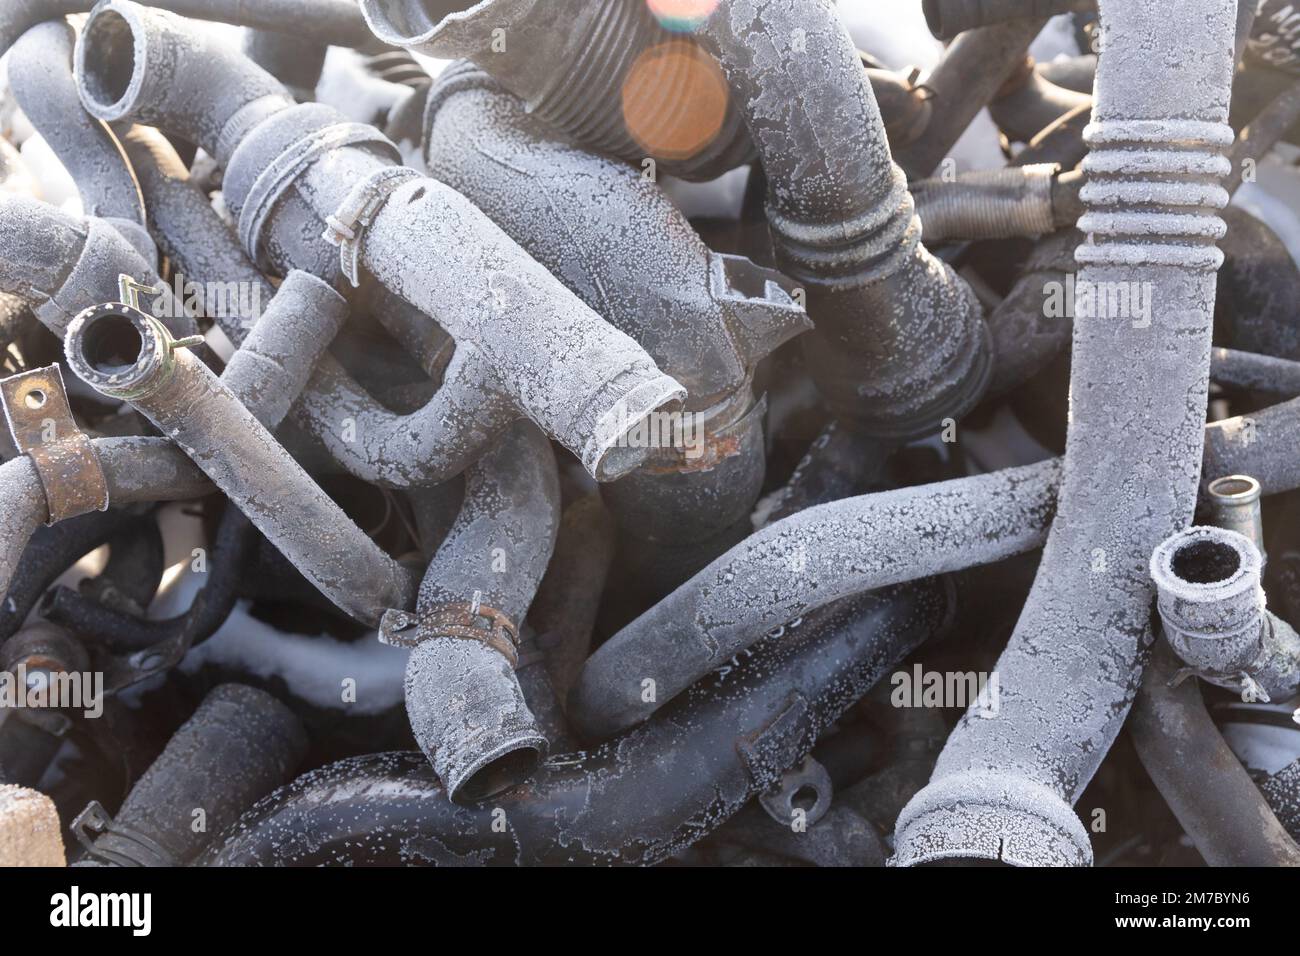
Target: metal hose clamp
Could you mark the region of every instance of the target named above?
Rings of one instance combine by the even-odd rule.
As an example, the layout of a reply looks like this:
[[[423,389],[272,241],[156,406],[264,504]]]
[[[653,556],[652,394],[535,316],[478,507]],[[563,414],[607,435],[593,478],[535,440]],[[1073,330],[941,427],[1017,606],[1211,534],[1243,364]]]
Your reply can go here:
[[[327,218],[327,228],[323,235],[324,239],[339,248],[341,270],[355,289],[359,284],[360,251],[365,229],[370,225],[396,189],[409,180],[421,177],[418,172],[408,167],[398,166],[383,169],[363,180],[354,187],[336,212]]]
[[[71,823],[72,832],[89,855],[120,867],[173,867],[181,865],[167,850],[148,836],[133,828],[116,822],[98,801],[91,800]],[[121,845],[116,849],[100,847],[91,834],[101,837],[107,835],[116,837]]]
[[[385,613],[380,624],[379,639],[388,645],[410,648],[436,638],[471,640],[482,643],[502,654],[515,669],[519,666],[519,629],[505,612],[476,600],[469,602],[447,602],[436,605],[422,615],[416,616],[400,610],[390,610]]]
[[[261,235],[271,212],[282,195],[308,167],[329,151],[348,146],[367,146],[380,149],[400,164],[401,154],[394,144],[371,126],[359,123],[336,123],[315,131],[290,145],[257,176],[246,198],[239,217],[238,230],[240,240],[251,259],[257,264],[260,260]]]

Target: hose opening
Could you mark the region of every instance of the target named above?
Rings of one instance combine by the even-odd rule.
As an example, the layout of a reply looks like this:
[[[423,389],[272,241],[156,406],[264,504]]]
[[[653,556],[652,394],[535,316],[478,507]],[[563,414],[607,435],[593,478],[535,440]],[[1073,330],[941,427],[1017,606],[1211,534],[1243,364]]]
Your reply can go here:
[[[804,785],[797,790],[790,799],[791,808],[808,813],[818,804],[821,798],[816,788],[810,785]]]
[[[166,377],[171,366],[170,351],[173,341],[166,328],[148,316],[119,303],[111,303],[82,311],[69,326],[65,341],[67,360],[76,375],[104,394],[116,398],[135,399],[158,388]]]
[[[125,315],[108,314],[87,327],[82,343],[82,353],[87,363],[95,370],[107,375],[117,374],[131,367],[138,361],[143,348],[142,339],[133,321]]]
[[[517,785],[535,771],[542,757],[541,751],[531,745],[512,751],[489,762],[471,775],[450,794],[453,800],[460,803],[473,803],[496,795]]]
[[[94,14],[86,24],[77,52],[80,61],[78,68],[83,80],[83,91],[99,118],[119,118],[127,113],[128,106],[127,99],[136,75],[136,36],[132,25],[119,11],[105,8]]]
[[[365,13],[377,35],[404,39],[410,41],[426,38],[442,27],[447,17],[465,13],[476,7],[489,5],[493,0],[472,0],[468,2],[457,2],[453,0],[406,0],[400,3],[389,3],[380,8],[376,5],[366,6]]]
[[[1177,550],[1172,559],[1172,569],[1177,576],[1188,583],[1199,584],[1214,584],[1228,579],[1234,575],[1241,566],[1240,554],[1226,541],[1206,540],[1197,540]]]

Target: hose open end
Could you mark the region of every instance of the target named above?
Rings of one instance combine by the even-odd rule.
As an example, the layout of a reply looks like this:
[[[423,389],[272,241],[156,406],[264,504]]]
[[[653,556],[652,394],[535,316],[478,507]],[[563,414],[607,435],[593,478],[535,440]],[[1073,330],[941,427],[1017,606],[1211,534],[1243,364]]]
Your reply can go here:
[[[225,167],[234,144],[258,119],[294,104],[291,96],[279,81],[207,30],[170,12],[123,0],[108,0],[95,6],[77,41],[73,60],[78,93],[87,112],[106,122],[135,121],[160,128],[208,151]],[[239,123],[229,123],[238,114]]]
[[[405,688],[406,706],[413,733],[454,803],[473,803],[515,786],[533,773],[547,752],[548,744],[526,702],[511,661],[497,648],[479,640],[434,635],[413,648],[407,668]]]
[[[895,834],[896,850],[888,865],[899,866],[990,863],[1024,867],[1092,865],[1093,857],[1089,836],[1074,811],[1057,793],[1022,776],[972,771],[935,780],[912,799],[899,816]]]
[[[1204,673],[1227,675],[1248,669],[1260,653],[1265,600],[1261,585],[1262,557],[1250,539],[1234,531],[1212,527],[1192,527],[1169,537],[1153,551],[1149,570],[1158,590],[1158,607],[1170,645],[1184,662]]]
[[[583,446],[581,458],[583,465],[596,480],[603,482],[613,481],[630,473],[643,463],[656,446],[649,436],[656,435],[655,416],[677,414],[687,392],[674,378],[656,371],[621,395],[616,401],[596,417],[596,424]]]
[[[151,76],[156,83],[160,70],[148,68],[148,25],[142,9],[133,4],[100,3],[89,15],[75,47],[74,60],[78,87],[83,104],[89,113],[106,122],[120,121],[135,115],[146,93],[146,80]]]
[[[163,386],[173,368],[172,354],[177,343],[161,323],[136,309],[122,303],[109,303],[90,308],[79,314],[70,325],[65,340],[65,351],[69,364],[77,376],[102,394],[125,400],[143,399]]]

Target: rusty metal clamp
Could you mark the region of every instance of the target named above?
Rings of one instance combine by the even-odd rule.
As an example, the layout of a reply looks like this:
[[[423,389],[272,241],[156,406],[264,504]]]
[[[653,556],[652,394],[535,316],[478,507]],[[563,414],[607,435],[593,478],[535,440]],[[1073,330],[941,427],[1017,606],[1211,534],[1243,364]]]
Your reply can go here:
[[[53,365],[13,375],[0,381],[0,402],[17,449],[28,456],[36,469],[46,497],[49,525],[93,511],[105,511],[109,505],[109,491],[106,477],[90,439],[79,429],[71,412],[59,366]]]
[[[510,663],[512,668],[519,667],[519,635],[517,627],[506,613],[476,600],[471,602],[449,602],[437,605],[427,613],[418,616],[399,610],[390,610],[385,613],[380,624],[379,639],[390,646],[413,647],[433,638],[448,638],[478,641],[501,653]]]

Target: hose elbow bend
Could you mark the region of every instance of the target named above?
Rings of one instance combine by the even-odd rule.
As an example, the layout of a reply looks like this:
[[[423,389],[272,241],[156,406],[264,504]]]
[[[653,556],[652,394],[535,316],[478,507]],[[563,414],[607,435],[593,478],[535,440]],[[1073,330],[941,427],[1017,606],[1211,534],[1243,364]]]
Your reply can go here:
[[[76,79],[83,105],[93,116],[110,123],[128,120],[165,129],[202,148],[224,166],[228,163],[233,147],[252,123],[294,103],[280,82],[208,31],[200,30],[169,11],[148,8],[126,0],[98,3],[83,27],[74,52]]]
[[[768,179],[767,215],[780,269],[808,288],[808,310],[816,328],[804,340],[818,385],[836,413],[872,436],[902,440],[929,434],[973,408],[987,387],[991,366],[988,330],[970,287],[925,248],[905,175],[892,158],[880,110],[856,49],[830,1],[761,0],[752,4],[721,4],[701,26],[699,36],[720,63],[738,108],[745,118]]]
[[[74,35],[72,27],[64,21],[47,21],[25,32],[10,50],[8,64],[9,81],[15,100],[70,173],[80,193],[84,214],[123,222],[133,241],[143,230],[145,215],[141,193],[119,141],[104,123],[87,113],[79,98],[73,71]]]
[[[519,630],[551,557],[560,523],[559,481],[553,453],[545,438],[532,423],[519,422],[467,473],[466,492],[460,515],[432,559],[421,585],[414,616],[399,608],[383,616],[381,641],[413,648],[406,671],[405,698],[412,731],[453,802],[474,802],[509,788],[531,774],[547,751],[548,743],[526,701],[516,670],[519,665]]]

